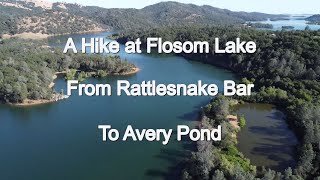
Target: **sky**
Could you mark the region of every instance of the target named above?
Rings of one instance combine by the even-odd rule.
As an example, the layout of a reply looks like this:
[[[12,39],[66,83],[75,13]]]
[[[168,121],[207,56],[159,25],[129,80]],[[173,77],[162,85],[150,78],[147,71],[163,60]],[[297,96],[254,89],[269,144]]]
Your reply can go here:
[[[257,0],[199,0],[173,0],[182,3],[191,3],[199,5],[209,5],[220,8],[223,8],[235,11],[258,12],[270,13],[275,14],[320,14],[320,0],[265,0],[263,1]],[[138,8],[138,9],[166,0],[48,0],[54,2],[60,1],[61,2],[76,3],[84,5],[90,5],[103,7],[108,8]]]

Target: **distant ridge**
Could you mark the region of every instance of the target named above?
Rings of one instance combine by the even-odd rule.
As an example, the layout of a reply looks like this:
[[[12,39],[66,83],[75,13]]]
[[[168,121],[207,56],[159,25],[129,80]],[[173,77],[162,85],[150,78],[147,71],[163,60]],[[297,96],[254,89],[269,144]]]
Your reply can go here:
[[[316,15],[311,16],[307,18],[306,19],[306,20],[311,22],[312,23],[316,24],[320,24],[320,14],[316,14]]]
[[[260,21],[269,18],[283,17],[285,15],[275,15],[260,13],[235,12],[206,5],[202,6],[198,6],[193,4],[185,4],[171,1],[167,2],[163,2],[148,6],[142,9],[108,9],[100,7],[90,6],[82,6],[78,4],[62,3],[51,3],[44,0],[23,0],[19,1],[13,0],[0,0],[0,33],[14,34],[27,32],[47,34],[59,34],[114,29],[120,30],[139,29],[144,29],[162,26],[208,25],[217,25],[240,24],[249,21]]]

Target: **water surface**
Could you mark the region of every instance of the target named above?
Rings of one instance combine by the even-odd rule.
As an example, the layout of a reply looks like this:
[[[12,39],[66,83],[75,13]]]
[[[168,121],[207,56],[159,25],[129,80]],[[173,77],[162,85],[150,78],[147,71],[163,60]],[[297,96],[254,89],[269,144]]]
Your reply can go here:
[[[131,125],[135,128],[156,128],[175,129],[178,124],[192,125],[191,122],[197,119],[200,106],[204,105],[209,101],[210,97],[130,97],[126,96],[94,97],[72,95],[69,99],[52,104],[23,108],[0,105],[0,179],[46,180],[69,179],[83,180],[120,179],[164,179],[172,176],[171,172],[184,155],[184,143],[175,141],[174,135],[167,146],[163,146],[161,142],[135,142],[131,141],[123,142],[101,142],[101,132],[97,127],[101,124],[108,124],[117,129],[122,135],[127,125]],[[190,84],[201,80],[205,83],[215,83],[222,89],[224,79],[235,79],[234,75],[228,71],[200,63],[188,61],[181,57],[173,56],[160,56],[140,54],[125,54],[122,48],[120,55],[137,65],[141,70],[138,74],[127,76],[110,76],[100,79],[88,79],[83,83],[109,83],[115,89],[117,80],[125,79],[133,83],[141,83],[142,81],[155,80],[159,83],[181,83]],[[63,46],[70,35],[50,38],[50,46]],[[106,37],[109,33],[98,33],[100,34],[72,35],[78,46],[82,37]],[[55,88],[59,93],[61,88],[66,90],[66,84],[64,80],[58,79]]]
[[[236,112],[240,115],[244,115],[246,120],[246,126],[242,129],[238,135],[238,148],[245,156],[251,160],[252,164],[259,166],[264,166],[269,167],[275,170],[283,170],[290,166],[295,166],[295,148],[298,142],[296,137],[292,131],[289,128],[285,120],[285,115],[280,111],[276,109],[271,105],[265,104],[247,104],[243,105],[239,105],[235,108]]]
[[[285,26],[293,26],[294,28],[294,30],[305,30],[306,27],[309,26],[311,30],[318,30],[320,29],[320,25],[308,24],[308,21],[304,20],[304,18],[306,18],[310,16],[311,15],[300,15],[299,17],[295,16],[291,16],[287,18],[289,18],[289,20],[283,20],[273,21],[269,20],[265,21],[256,21],[251,23],[258,23],[269,24],[273,25],[273,28],[271,29],[260,28],[260,29],[269,30],[282,30],[282,27]]]

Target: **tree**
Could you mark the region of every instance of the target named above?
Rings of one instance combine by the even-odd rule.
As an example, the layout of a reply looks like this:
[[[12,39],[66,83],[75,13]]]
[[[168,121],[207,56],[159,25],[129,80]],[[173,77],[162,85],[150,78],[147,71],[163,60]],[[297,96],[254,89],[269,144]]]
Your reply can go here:
[[[303,147],[303,154],[301,156],[300,161],[297,168],[297,172],[300,176],[304,177],[308,177],[306,176],[311,174],[308,173],[313,169],[313,163],[312,163],[315,157],[315,154],[313,150],[312,144],[305,144]]]
[[[192,176],[191,178],[188,172],[184,170],[182,174],[181,180],[191,180],[192,178]]]
[[[240,115],[239,125],[241,128],[245,127],[246,123],[245,117],[242,115],[241,117]]]
[[[311,29],[309,25],[308,24],[305,28],[305,31],[310,31]]]
[[[216,170],[211,180],[226,180],[226,179],[223,172],[219,170]]]
[[[76,69],[73,69],[69,70],[66,74],[65,79],[68,80],[74,80],[76,75],[77,71]]]

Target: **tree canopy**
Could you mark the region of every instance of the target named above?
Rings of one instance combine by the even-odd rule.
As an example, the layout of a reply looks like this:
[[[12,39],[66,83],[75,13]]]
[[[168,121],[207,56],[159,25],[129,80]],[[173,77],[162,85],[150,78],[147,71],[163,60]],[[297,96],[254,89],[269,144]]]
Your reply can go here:
[[[183,174],[188,179],[209,179],[217,177],[223,179],[253,179],[257,178],[268,179],[286,178],[287,179],[311,179],[320,175],[320,151],[319,147],[320,133],[319,119],[320,109],[320,31],[259,31],[244,27],[242,28],[231,26],[216,27],[206,26],[189,26],[182,28],[158,28],[147,31],[142,31],[126,32],[117,35],[118,41],[123,42],[140,38],[145,46],[147,37],[162,37],[163,41],[208,41],[213,48],[217,36],[220,40],[220,46],[224,45],[227,41],[234,41],[238,36],[243,41],[254,41],[257,46],[257,51],[253,54],[214,54],[212,50],[209,54],[178,54],[190,59],[226,68],[238,74],[244,83],[255,83],[255,92],[252,96],[246,97],[233,97],[248,102],[257,102],[274,104],[284,110],[287,115],[287,121],[301,140],[299,147],[299,155],[297,167],[289,168],[283,173],[265,169],[255,172],[241,155],[233,149],[231,139],[222,141],[227,145],[220,146],[221,144],[206,145],[206,151],[198,150],[191,160],[191,164],[196,165],[192,169],[188,168]],[[210,103],[209,108],[204,117],[209,118],[206,121],[212,125],[217,122],[225,124],[221,115],[228,111],[227,101],[220,97]],[[220,154],[230,155],[230,153],[234,156],[224,156]],[[224,126],[228,130],[228,124]]]
[[[14,103],[22,102],[26,99],[30,99],[34,100],[41,99],[50,99],[52,95],[53,91],[49,86],[53,79],[55,72],[67,71],[73,69],[98,76],[104,76],[108,74],[111,74],[131,72],[135,66],[127,61],[122,60],[119,56],[103,56],[97,55],[75,54],[69,53],[64,55],[61,50],[46,47],[46,43],[41,41],[28,41],[19,39],[4,40],[2,44],[0,44],[0,101]],[[83,74],[79,77],[83,79]]]

